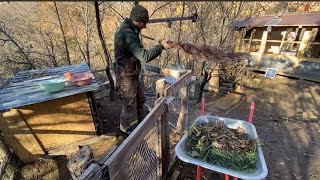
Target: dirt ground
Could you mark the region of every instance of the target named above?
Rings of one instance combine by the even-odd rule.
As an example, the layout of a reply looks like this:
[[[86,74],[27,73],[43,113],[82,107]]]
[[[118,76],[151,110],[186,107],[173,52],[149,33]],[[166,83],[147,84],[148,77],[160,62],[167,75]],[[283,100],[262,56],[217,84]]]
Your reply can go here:
[[[285,77],[277,76],[273,79],[265,78],[260,74],[256,74],[256,78],[246,87],[238,88],[236,92],[228,95],[222,95],[210,92],[206,92],[206,103],[205,110],[207,115],[212,115],[231,118],[246,120],[248,119],[251,96],[255,95],[255,109],[253,123],[257,130],[258,135],[263,144],[262,148],[269,172],[267,178],[272,180],[277,179],[281,180],[298,179],[302,180],[309,179],[320,179],[320,163],[318,159],[320,155],[320,122],[319,118],[320,114],[320,84],[292,79]],[[20,173],[17,179],[71,179],[66,166],[67,157],[58,157],[53,159],[42,159],[32,164],[25,165],[21,168]],[[114,133],[117,127],[121,109],[121,101],[111,102],[101,97],[98,102],[98,108],[102,118],[105,119],[104,126],[107,127],[106,133]],[[180,174],[177,179],[195,179],[196,171],[196,167],[192,165],[184,163],[178,160],[175,164],[173,170],[178,170]],[[192,98],[189,102],[189,115],[190,125],[199,115],[199,106]],[[211,172],[209,171],[202,176],[206,177]],[[149,97],[149,102],[153,102],[153,97]],[[101,93],[106,93],[103,87]],[[42,174],[41,176],[35,174]]]
[[[320,163],[318,159],[320,155],[320,118],[320,85],[317,83],[295,80],[279,76],[273,79],[265,78],[260,74],[256,74],[255,80],[251,82],[248,87],[243,87],[232,94],[226,96],[210,93],[206,93],[206,103],[205,110],[207,115],[211,115],[232,118],[236,119],[247,120],[249,115],[250,100],[253,95],[255,96],[255,108],[253,122],[257,130],[258,135],[263,144],[262,148],[268,169],[269,173],[266,179],[288,180],[295,179],[320,179]],[[196,175],[196,167],[178,161],[176,168],[180,171],[180,175],[177,179],[195,179]],[[190,109],[191,121],[198,117],[199,109]],[[202,175],[207,175],[211,173],[205,173]]]

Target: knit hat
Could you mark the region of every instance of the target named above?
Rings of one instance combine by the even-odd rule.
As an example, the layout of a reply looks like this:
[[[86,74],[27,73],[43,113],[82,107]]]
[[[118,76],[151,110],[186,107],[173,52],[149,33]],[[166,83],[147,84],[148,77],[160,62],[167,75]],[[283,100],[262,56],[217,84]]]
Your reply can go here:
[[[147,9],[140,5],[135,5],[131,11],[130,18],[130,19],[134,21],[147,23],[149,20],[149,15]]]

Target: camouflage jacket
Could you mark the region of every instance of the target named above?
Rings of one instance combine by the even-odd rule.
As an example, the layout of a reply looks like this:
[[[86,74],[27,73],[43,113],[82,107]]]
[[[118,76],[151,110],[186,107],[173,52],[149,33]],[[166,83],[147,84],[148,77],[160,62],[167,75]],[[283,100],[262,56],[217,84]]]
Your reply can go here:
[[[164,48],[162,44],[159,44],[152,48],[153,49],[146,50],[141,43],[139,37],[139,31],[135,27],[131,19],[126,18],[119,28],[115,34],[114,41],[114,48],[116,67],[116,73],[118,77],[138,76],[140,72],[141,68],[141,62],[146,63],[154,59],[159,56]]]

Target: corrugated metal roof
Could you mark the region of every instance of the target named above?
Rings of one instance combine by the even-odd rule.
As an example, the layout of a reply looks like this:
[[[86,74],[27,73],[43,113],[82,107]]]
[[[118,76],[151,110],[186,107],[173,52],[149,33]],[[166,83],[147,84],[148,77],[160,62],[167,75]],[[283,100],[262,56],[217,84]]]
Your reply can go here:
[[[241,19],[237,21],[232,24],[232,28],[249,27],[263,27],[268,26],[269,22],[275,19],[279,19],[280,21],[271,26],[301,26],[299,25],[306,26],[320,26],[320,13],[309,13],[307,14],[294,14],[282,15],[277,17],[273,16],[255,17],[253,17]]]
[[[51,68],[37,70],[21,71],[17,73],[8,86],[0,91],[0,110],[8,109],[16,107],[38,103],[50,100],[87,92],[92,91],[99,89],[99,85],[95,79],[92,80],[91,84],[86,86],[80,87],[67,83],[65,87],[62,91],[55,93],[49,93],[42,90],[37,83],[43,80],[53,79],[59,77],[63,78],[64,73],[69,71],[73,73],[90,72],[91,71],[87,64],[80,64],[76,65]],[[33,77],[34,74],[44,74],[40,77]]]

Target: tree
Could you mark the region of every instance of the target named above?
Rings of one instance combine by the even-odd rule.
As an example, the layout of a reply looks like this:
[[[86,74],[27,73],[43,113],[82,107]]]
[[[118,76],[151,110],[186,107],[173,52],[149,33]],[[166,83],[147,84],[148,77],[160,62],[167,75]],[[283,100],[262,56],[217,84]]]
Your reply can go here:
[[[71,62],[69,52],[68,46],[64,30],[64,28],[63,28],[60,16],[57,6],[56,2],[54,1],[55,12],[57,16],[59,24],[59,28],[60,27],[63,38],[64,44],[66,55],[68,65],[71,65]]]
[[[114,101],[115,99],[114,91],[115,93],[114,81],[111,75],[110,70],[111,57],[106,45],[104,38],[102,29],[101,24],[100,16],[99,7],[98,1],[94,1],[95,12],[96,16],[96,22],[98,33],[102,48],[103,48],[104,55],[107,63],[106,68],[105,70],[110,83],[109,99],[110,101]]]
[[[180,20],[179,23],[178,39],[178,43],[180,43],[181,39],[182,20]],[[178,48],[177,53],[177,60],[178,64],[181,64],[180,55],[180,51]],[[183,1],[181,17],[182,18],[184,17],[185,7],[185,2]]]
[[[0,33],[1,33],[5,36],[2,38],[0,38],[0,42],[2,42],[0,45],[0,46],[4,46],[7,42],[11,42],[17,49],[17,53],[21,55],[22,55],[22,61],[16,60],[11,58],[7,56],[6,61],[9,63],[20,64],[29,66],[28,67],[28,69],[34,69],[36,68],[34,64],[31,61],[28,54],[25,51],[23,47],[19,45],[18,41],[15,40],[10,34],[7,30],[5,26],[5,23],[0,21]]]
[[[68,7],[69,11],[67,9],[66,11],[69,21],[72,25],[71,27],[73,34],[73,38],[75,41],[77,47],[80,52],[80,54],[84,60],[85,60],[89,67],[91,67],[91,60],[90,51],[92,51],[92,49],[90,49],[90,44],[92,37],[92,23],[91,14],[89,10],[89,2],[86,2],[83,6],[79,5],[75,9],[71,3]]]

